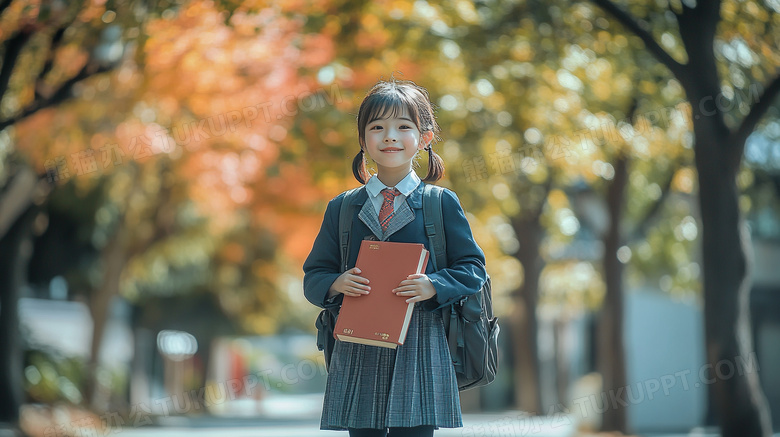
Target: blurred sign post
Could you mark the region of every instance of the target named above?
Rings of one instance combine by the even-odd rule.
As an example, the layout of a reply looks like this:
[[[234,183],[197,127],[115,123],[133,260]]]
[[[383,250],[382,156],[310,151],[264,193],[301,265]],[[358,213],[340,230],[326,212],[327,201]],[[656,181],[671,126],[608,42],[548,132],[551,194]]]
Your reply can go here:
[[[198,351],[198,345],[194,336],[186,332],[171,330],[164,330],[159,332],[157,339],[157,347],[164,359],[164,382],[167,394],[173,396],[175,395],[184,398],[185,388],[185,378],[192,375],[193,370],[191,358]],[[182,405],[178,407],[188,409],[192,407],[191,405],[186,406]]]

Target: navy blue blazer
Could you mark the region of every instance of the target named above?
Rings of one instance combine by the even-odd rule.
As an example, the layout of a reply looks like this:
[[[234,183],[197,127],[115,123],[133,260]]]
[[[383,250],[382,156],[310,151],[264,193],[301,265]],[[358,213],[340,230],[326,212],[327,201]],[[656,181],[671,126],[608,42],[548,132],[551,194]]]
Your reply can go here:
[[[472,232],[456,194],[445,187],[442,199],[442,204],[447,254],[447,268],[434,272],[432,261],[427,263],[426,272],[437,292],[434,297],[422,302],[424,310],[434,311],[458,301],[461,297],[478,292],[487,278],[484,253],[473,238]],[[326,302],[329,288],[340,275],[340,244],[338,236],[339,215],[344,193],[340,193],[328,203],[322,224],[311,251],[303,265],[304,275],[304,294],[308,301],[321,308],[340,306],[344,296],[341,292],[330,302]],[[389,236],[386,241],[420,243],[430,250],[428,238],[425,233],[422,206],[422,196],[425,183],[421,181],[418,187],[405,199],[414,215],[413,220]],[[351,222],[351,233],[347,265],[351,270],[355,265],[361,241],[367,237],[374,238],[374,234],[358,216],[362,206],[369,198],[364,186],[353,198],[354,216]]]

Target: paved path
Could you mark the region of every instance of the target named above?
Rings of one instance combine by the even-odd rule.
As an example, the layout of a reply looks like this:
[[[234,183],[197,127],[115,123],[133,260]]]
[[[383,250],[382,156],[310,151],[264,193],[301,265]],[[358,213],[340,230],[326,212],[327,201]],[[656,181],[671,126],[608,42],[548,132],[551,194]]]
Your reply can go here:
[[[123,437],[240,437],[269,437],[348,436],[345,431],[320,431],[318,422],[310,419],[299,421],[276,421],[272,423],[253,423],[249,420],[237,419],[231,423],[226,419],[204,419],[194,422],[183,419],[178,426],[175,420],[171,420],[163,427],[125,428],[115,435]],[[576,435],[574,420],[565,416],[554,418],[530,417],[516,411],[509,411],[504,413],[484,414],[463,414],[464,427],[455,429],[441,428],[435,432],[435,437],[512,437],[516,436],[551,437],[572,437]]]

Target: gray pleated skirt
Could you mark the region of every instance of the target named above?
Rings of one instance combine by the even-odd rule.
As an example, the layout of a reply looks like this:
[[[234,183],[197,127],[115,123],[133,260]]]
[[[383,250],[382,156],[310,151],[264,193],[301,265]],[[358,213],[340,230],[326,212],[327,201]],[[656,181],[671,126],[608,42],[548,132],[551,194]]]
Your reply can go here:
[[[327,430],[345,430],[349,428],[363,428],[410,427],[426,425],[449,428],[462,427],[462,420],[457,382],[445,336],[443,323],[439,311],[424,311],[418,301],[413,311],[405,343],[394,349],[358,344],[336,340],[327,378],[320,429]]]

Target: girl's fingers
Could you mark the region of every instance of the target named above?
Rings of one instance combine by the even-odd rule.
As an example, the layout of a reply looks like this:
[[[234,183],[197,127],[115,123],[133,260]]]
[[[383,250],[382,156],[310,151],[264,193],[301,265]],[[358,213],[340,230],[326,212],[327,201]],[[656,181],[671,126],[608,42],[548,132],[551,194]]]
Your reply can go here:
[[[353,293],[366,294],[370,293],[369,292],[370,287],[367,287],[360,284],[352,284],[351,287]]]
[[[399,286],[412,286],[419,283],[419,281],[415,281],[419,279],[420,278],[415,278],[411,279],[408,279],[404,280],[399,283]]]
[[[366,284],[370,283],[368,279],[361,276],[355,275],[350,275],[349,279],[350,278],[353,282],[360,282]]]
[[[355,289],[349,289],[344,291],[344,294],[349,296],[356,297],[361,296],[367,294],[367,292]]]
[[[370,290],[370,286],[363,284],[355,282],[352,283],[348,285],[356,289],[361,290],[369,291]]]

